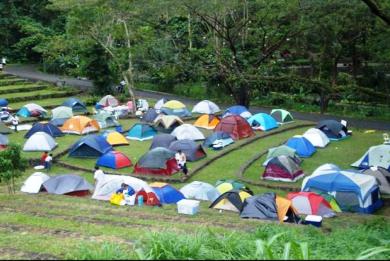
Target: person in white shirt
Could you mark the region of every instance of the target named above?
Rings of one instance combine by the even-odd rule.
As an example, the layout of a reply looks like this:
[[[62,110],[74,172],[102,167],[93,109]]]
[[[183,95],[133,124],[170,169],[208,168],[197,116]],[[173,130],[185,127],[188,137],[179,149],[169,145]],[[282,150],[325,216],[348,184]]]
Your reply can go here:
[[[19,119],[17,115],[14,115],[12,119],[12,124],[14,127],[15,132],[18,132],[17,128],[19,123]]]
[[[100,169],[99,166],[95,166],[94,178],[95,182],[95,187],[99,181],[99,180],[103,180],[105,177],[105,172],[104,174],[103,170]]]
[[[47,169],[49,171],[51,168],[53,157],[52,159],[52,154],[49,154],[45,159],[45,169]]]
[[[175,155],[175,159],[176,159],[178,165],[182,170],[185,176],[186,174],[187,176],[188,170],[186,164],[186,157],[185,153],[184,153],[180,150],[179,149]]]

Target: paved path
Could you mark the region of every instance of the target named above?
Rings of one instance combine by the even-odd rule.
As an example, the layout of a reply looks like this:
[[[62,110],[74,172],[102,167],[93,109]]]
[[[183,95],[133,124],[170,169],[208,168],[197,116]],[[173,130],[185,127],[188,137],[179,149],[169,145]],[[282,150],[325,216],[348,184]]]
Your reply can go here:
[[[56,84],[62,82],[63,82],[67,85],[76,87],[85,90],[91,89],[93,85],[91,81],[87,80],[81,80],[69,77],[65,77],[46,73],[40,72],[35,65],[7,65],[4,72],[23,78],[36,81],[43,81]],[[366,119],[364,120],[350,118],[330,115],[323,115],[316,113],[307,113],[290,111],[296,119],[305,120],[316,122],[327,119],[341,120],[342,119],[347,120],[350,126],[363,129],[390,130],[390,121],[382,121]],[[182,97],[171,94],[156,92],[152,91],[136,90],[135,94],[140,97],[155,99],[159,99],[163,97],[171,99],[177,99],[187,104],[194,104],[198,101],[186,97]],[[271,108],[253,106],[250,110],[253,113],[263,112],[270,113]]]

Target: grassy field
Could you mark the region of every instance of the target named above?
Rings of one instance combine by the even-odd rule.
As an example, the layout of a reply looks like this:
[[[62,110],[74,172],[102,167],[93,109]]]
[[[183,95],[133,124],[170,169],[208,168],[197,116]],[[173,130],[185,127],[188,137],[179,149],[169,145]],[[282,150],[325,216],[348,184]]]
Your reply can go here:
[[[105,202],[93,200],[88,197],[82,198],[44,194],[28,195],[19,192],[14,195],[7,195],[5,186],[0,186],[0,259],[146,259],[281,259],[285,257],[300,259],[356,259],[367,249],[390,246],[390,206],[387,200],[385,207],[373,215],[362,215],[350,213],[342,213],[331,219],[326,219],[320,229],[309,226],[281,224],[265,221],[240,219],[237,213],[229,212],[221,212],[208,208],[210,202],[202,202],[199,213],[193,217],[177,214],[176,205],[165,205],[161,207],[117,207]],[[257,140],[216,160],[185,183],[174,183],[175,187],[180,188],[190,182],[197,180],[213,184],[220,179],[237,179],[237,170],[253,155],[278,145],[294,135],[302,134],[308,127],[283,132]],[[353,129],[353,136],[347,140],[331,143],[326,149],[319,149],[313,157],[304,160],[302,167],[307,176],[322,163],[334,163],[346,169],[371,146],[382,143],[382,132],[366,133],[361,130]],[[134,164],[149,148],[150,142],[130,141],[130,145],[116,148],[128,155]],[[73,171],[54,164],[49,175],[72,174],[81,175],[93,184],[93,172]],[[264,169],[261,165],[264,159],[257,160],[243,175],[252,180],[259,180]],[[73,144],[81,136],[67,135],[56,139],[59,145],[52,153],[57,154]],[[92,169],[96,159],[77,159],[64,156],[60,160],[67,163]],[[255,193],[274,192],[285,196],[286,191],[271,189],[260,186],[248,185]],[[189,170],[193,169],[221,153],[207,149],[208,158],[189,164]],[[29,101],[44,105],[60,105],[66,97],[61,98]],[[24,132],[13,133],[8,137],[13,142],[24,144]],[[30,167],[17,182],[18,189],[23,181],[35,171]],[[377,250],[378,254],[369,258],[390,259],[390,253]],[[125,130],[130,128],[137,120],[120,120]],[[38,158],[41,152],[23,153],[27,158]],[[132,167],[119,171],[123,174],[132,173]],[[10,103],[10,107],[17,107],[28,102]],[[242,140],[230,146],[238,146],[246,141]],[[279,235],[272,244],[270,238]],[[293,185],[299,190],[300,181]],[[1,82],[8,79],[0,75]],[[203,131],[207,136],[210,131]],[[289,250],[286,256],[286,246]]]

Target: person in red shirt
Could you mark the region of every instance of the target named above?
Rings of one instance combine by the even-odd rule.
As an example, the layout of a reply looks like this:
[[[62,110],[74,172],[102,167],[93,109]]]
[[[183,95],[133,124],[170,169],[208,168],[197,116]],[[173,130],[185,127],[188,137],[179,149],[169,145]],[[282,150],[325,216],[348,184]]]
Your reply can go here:
[[[47,156],[48,156],[48,152],[45,151],[42,155],[40,160],[41,164],[41,165],[45,165],[45,161]]]

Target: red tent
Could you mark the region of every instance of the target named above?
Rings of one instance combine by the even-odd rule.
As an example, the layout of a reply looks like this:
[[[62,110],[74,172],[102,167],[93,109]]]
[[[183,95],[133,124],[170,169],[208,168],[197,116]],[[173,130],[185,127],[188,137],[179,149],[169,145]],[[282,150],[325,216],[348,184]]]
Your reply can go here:
[[[315,193],[311,192],[299,192],[295,193],[290,193],[287,195],[288,199],[292,201],[292,204],[299,214],[308,215],[318,215],[327,217],[331,217],[335,215],[334,211],[332,209],[331,205],[321,196]]]
[[[263,174],[263,179],[290,182],[294,182],[304,176],[304,174],[297,163],[289,156],[282,155],[272,158],[267,164],[265,170]]]
[[[161,205],[161,204],[156,194],[152,192],[145,192],[145,190],[141,189],[136,195],[135,203],[137,204],[139,196],[141,196],[143,197],[143,201],[145,205],[152,206],[157,206]]]
[[[137,163],[134,168],[134,173],[139,174],[146,174],[167,175],[171,175],[179,170],[175,157],[175,152],[162,147],[158,147],[151,150],[142,156]]]
[[[246,119],[238,115],[231,115],[226,117],[222,118],[218,125],[215,127],[214,132],[221,131],[228,133],[229,133],[234,140],[238,140],[240,139],[249,137],[255,134]]]
[[[178,172],[179,168],[177,164],[177,162],[175,158],[173,158],[166,161],[166,165],[165,168],[149,168],[140,166],[140,165],[141,164],[137,163],[134,168],[134,173],[137,174],[145,174],[164,175],[171,175],[177,172]]]

